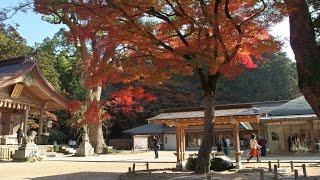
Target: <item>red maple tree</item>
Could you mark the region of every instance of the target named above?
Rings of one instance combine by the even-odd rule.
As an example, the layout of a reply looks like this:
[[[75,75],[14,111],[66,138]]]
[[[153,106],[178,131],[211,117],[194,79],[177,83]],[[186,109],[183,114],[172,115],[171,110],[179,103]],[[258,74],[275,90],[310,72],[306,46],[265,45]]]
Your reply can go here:
[[[196,165],[196,173],[205,173],[208,169],[209,156],[213,142],[213,127],[216,84],[221,75],[231,78],[241,73],[247,68],[255,68],[254,59],[263,60],[263,53],[269,53],[277,50],[278,44],[267,31],[271,24],[280,20],[281,13],[275,8],[268,7],[267,2],[254,0],[237,0],[233,1],[225,0],[165,0],[161,1],[153,0],[146,1],[142,0],[129,1],[121,0],[99,1],[70,1],[61,2],[36,0],[36,10],[41,13],[48,14],[54,14],[61,21],[69,26],[73,41],[77,44],[84,60],[84,71],[88,87],[100,85],[104,82],[126,82],[138,80],[148,83],[160,83],[169,78],[174,74],[190,75],[194,73],[198,74],[200,83],[204,94],[205,117],[203,141],[200,148]],[[82,49],[88,46],[88,41],[91,46],[90,49]],[[131,100],[127,99],[125,103]]]

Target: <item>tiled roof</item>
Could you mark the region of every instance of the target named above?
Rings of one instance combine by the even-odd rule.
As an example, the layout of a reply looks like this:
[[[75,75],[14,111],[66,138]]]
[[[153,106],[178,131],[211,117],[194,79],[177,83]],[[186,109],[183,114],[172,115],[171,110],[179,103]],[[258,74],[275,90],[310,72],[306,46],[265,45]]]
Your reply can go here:
[[[258,102],[254,105],[253,105],[254,107],[259,109],[260,115],[263,115],[284,104],[290,101],[286,100],[283,100],[281,101],[274,101],[262,102]]]
[[[0,61],[0,86],[6,82],[30,71],[31,71],[32,67],[36,65],[35,61],[30,60],[26,60],[24,57],[23,57],[12,59]]]
[[[129,133],[133,135],[136,134],[160,134],[164,132],[173,131],[175,131],[175,128],[173,127],[169,127],[162,124],[154,124],[150,123],[152,124],[147,124],[140,126],[124,131],[124,133]]]
[[[290,101],[274,109],[268,113],[268,116],[281,116],[298,115],[315,114],[315,113],[309,104],[304,97],[305,96],[300,96],[300,97]]]
[[[181,119],[200,118],[204,118],[204,111],[188,111],[184,112],[176,112],[160,113],[159,115],[152,117],[146,120],[160,120]],[[215,110],[215,115],[216,117],[223,116],[227,116],[246,115],[251,115],[260,114],[249,109],[252,109],[250,108],[243,108],[239,109],[229,109],[219,110]]]
[[[159,134],[169,132],[175,132],[175,127],[172,127],[166,126],[162,124],[157,124],[149,123],[151,124],[147,124],[140,126],[124,131],[124,133],[129,133],[132,135],[138,135],[138,134],[142,135],[146,134]],[[250,124],[249,123],[249,127],[246,127],[241,123],[240,122],[239,129],[247,129],[251,130],[252,128]],[[186,131],[188,132],[189,131],[199,130],[203,131],[203,128],[195,129],[188,129],[187,127]],[[223,129],[215,128],[215,130],[221,130]]]
[[[27,104],[32,108],[38,108],[43,105],[38,102],[45,102],[46,110],[57,110],[66,109],[68,104],[68,100],[57,92],[41,73],[39,69],[35,60],[31,57],[19,57],[0,61],[0,88],[7,88],[16,87],[16,84],[23,84],[23,88],[19,88],[22,90],[22,95],[25,91],[26,96],[34,102],[25,102],[19,98],[21,94],[17,97],[0,96],[0,100],[1,106],[6,107],[9,103],[9,107],[18,107],[18,110],[21,105],[25,106]]]

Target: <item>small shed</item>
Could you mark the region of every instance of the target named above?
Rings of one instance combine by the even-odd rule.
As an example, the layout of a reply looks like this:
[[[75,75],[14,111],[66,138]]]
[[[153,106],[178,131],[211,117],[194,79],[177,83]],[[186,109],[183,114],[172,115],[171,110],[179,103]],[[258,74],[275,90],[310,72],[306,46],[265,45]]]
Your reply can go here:
[[[148,138],[153,135],[159,135],[163,143],[163,134],[166,132],[172,132],[174,131],[174,127],[169,127],[162,124],[147,124],[140,126],[124,131],[124,133],[130,133],[133,137],[133,149],[136,150],[148,150],[151,146],[149,142]]]

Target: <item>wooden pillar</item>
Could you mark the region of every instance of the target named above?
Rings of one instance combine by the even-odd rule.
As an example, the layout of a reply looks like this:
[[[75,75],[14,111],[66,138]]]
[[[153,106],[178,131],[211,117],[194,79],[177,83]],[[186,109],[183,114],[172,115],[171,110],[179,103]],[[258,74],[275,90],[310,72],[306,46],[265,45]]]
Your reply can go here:
[[[42,144],[42,140],[43,128],[44,120],[43,116],[44,112],[44,108],[41,108],[40,111],[39,118],[39,122],[38,137],[38,143],[36,144]]]
[[[182,149],[181,144],[181,126],[182,125],[178,124],[176,126],[176,151],[177,159],[177,163],[181,163],[182,162],[181,153],[181,147]]]
[[[235,155],[236,161],[236,165],[238,169],[241,169],[241,156],[240,147],[239,132],[239,122],[236,122],[238,123],[233,124],[233,129],[234,145]]]
[[[258,137],[261,136],[262,136],[262,132],[261,123],[256,123],[257,125],[257,133]]]
[[[185,127],[187,126],[182,126],[181,131],[181,154],[182,162],[185,158]]]
[[[23,124],[22,130],[24,134],[25,138],[27,134],[27,122],[29,113],[29,109],[27,107],[27,109],[23,111],[23,115],[22,120],[24,121]]]
[[[311,147],[310,145],[311,149],[311,150],[314,154],[316,151],[316,144],[315,135],[315,131],[314,127],[313,120],[311,120],[307,121],[307,123],[309,125],[307,125],[309,133],[309,137],[311,142]]]

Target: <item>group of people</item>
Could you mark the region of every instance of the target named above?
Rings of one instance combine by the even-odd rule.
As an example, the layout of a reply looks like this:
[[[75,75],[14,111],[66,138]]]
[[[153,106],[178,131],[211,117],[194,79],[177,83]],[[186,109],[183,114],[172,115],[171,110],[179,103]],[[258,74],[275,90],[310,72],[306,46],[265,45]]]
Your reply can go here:
[[[259,156],[261,153],[261,156],[266,156],[266,148],[267,140],[262,138],[259,138],[257,142],[255,134],[252,134],[250,140],[250,154],[249,152],[250,157],[246,160],[249,162],[253,157],[256,157],[257,158],[257,162],[260,162]],[[228,137],[226,137],[221,139],[218,136],[216,146],[217,144],[217,150],[218,152],[222,152],[226,155],[229,155],[230,153],[230,141]]]
[[[259,138],[258,142],[256,139],[256,135],[254,134],[251,135],[250,144],[250,156],[247,160],[248,162],[254,157],[258,158],[257,159],[257,162],[260,162],[259,155],[261,152],[261,156],[265,156],[266,154],[266,146],[267,140],[260,138]],[[220,137],[218,137],[216,145],[217,145],[217,150],[218,152],[222,152],[222,150],[225,155],[229,155],[230,153],[230,141],[228,137],[223,137],[221,140]],[[152,142],[153,144],[153,149],[155,154],[155,158],[158,158],[158,151],[160,148],[160,143],[161,145],[160,138],[157,136],[153,136]]]
[[[228,137],[227,137],[220,139],[220,137],[218,137],[217,142],[217,150],[218,152],[222,152],[222,150],[225,155],[229,155],[230,153],[230,141]]]

